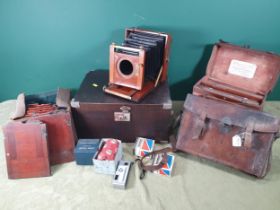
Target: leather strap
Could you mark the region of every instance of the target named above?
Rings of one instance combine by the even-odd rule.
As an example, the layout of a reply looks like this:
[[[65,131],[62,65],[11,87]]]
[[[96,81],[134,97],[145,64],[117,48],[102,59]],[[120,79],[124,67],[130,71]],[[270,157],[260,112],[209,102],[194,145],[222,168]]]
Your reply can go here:
[[[206,121],[207,115],[204,111],[204,113],[201,113],[201,115],[199,117],[195,118],[195,122],[193,134],[192,139],[200,139],[204,134],[206,130]]]
[[[136,160],[138,163],[139,168],[141,171],[140,175],[140,179],[143,179],[146,171],[155,171],[161,169],[167,162],[167,153],[169,152],[173,152],[174,150],[173,148],[169,147],[154,151],[145,155],[140,159],[136,159]],[[144,159],[150,156],[153,157],[155,155],[159,155],[157,154],[162,154],[162,159],[159,164],[155,165],[145,165],[143,161],[144,161]]]
[[[25,100],[25,96],[24,93],[20,93],[17,97],[16,103],[16,107],[15,111],[10,118],[13,120],[24,117],[26,110]]]
[[[138,162],[139,169],[141,170],[140,177],[140,179],[143,179],[145,176],[146,171],[155,171],[160,169],[164,166],[163,165],[167,163],[167,153],[172,152],[176,152],[176,144],[177,140],[175,136],[176,131],[180,124],[183,112],[181,112],[173,121],[170,127],[169,134],[169,141],[171,145],[171,147],[167,147],[159,150],[154,151],[145,155],[140,159],[136,159],[135,162]],[[143,163],[144,159],[150,156],[152,157],[158,154],[162,154],[162,158],[161,162],[157,165],[146,165]]]
[[[56,98],[56,105],[59,107],[61,107],[65,108],[70,109],[70,90],[68,89],[58,88]]]
[[[200,116],[203,112],[207,113],[207,118],[219,121],[225,116],[229,116],[231,120],[231,124],[239,127],[244,128],[248,125],[249,121],[254,121],[255,123],[254,127],[254,131],[258,132],[267,133],[275,133],[279,132],[279,128],[280,120],[267,113],[261,112],[254,110],[252,110],[237,106],[234,106],[234,111],[239,114],[234,114],[230,111],[233,107],[233,105],[219,102],[219,101],[207,99],[201,97],[191,95],[190,94],[184,104],[184,110]],[[223,110],[223,112],[217,112],[217,108]]]
[[[250,148],[252,145],[253,137],[254,127],[255,123],[253,121],[249,121],[249,123],[247,125],[244,135],[244,146],[248,148]]]

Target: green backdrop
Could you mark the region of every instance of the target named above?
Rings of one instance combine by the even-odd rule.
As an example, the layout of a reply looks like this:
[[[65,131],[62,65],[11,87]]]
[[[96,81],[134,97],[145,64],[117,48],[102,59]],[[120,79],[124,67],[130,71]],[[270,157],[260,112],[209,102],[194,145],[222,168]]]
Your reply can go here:
[[[186,93],[191,91],[193,84],[204,74],[206,65],[211,52],[212,44],[221,39],[238,44],[248,44],[253,48],[280,53],[280,0],[213,0],[209,1],[201,0],[175,0],[171,1],[165,0],[158,1],[152,0],[50,0],[0,0],[0,101],[16,97],[19,92],[34,93],[56,89],[58,86],[63,87],[77,88],[87,71],[98,68],[108,68],[108,47],[111,42],[120,43],[123,38],[125,28],[134,26],[168,32],[173,36],[172,50],[170,59],[169,78],[173,99],[184,99]],[[280,99],[280,82],[268,99]]]

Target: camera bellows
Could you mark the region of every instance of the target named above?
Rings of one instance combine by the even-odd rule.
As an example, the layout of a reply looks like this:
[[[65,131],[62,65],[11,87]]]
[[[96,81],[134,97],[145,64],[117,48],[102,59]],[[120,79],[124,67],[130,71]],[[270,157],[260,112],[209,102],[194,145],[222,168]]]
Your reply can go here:
[[[154,80],[156,79],[158,75],[163,63],[163,59],[165,42],[165,37],[158,35],[149,34],[145,33],[137,32],[131,32],[128,36],[123,43],[123,46],[141,49],[145,49],[145,71],[144,75],[145,79]],[[124,72],[125,73],[130,72],[128,73],[132,73],[132,65],[129,61],[125,61],[130,64],[120,66],[120,70]]]
[[[125,30],[125,38],[121,46],[113,44],[110,47],[110,74],[108,87],[103,88],[105,92],[111,94],[130,100],[138,102],[154,89],[158,84],[167,80],[167,72],[169,51],[171,38],[168,34],[132,28]]]

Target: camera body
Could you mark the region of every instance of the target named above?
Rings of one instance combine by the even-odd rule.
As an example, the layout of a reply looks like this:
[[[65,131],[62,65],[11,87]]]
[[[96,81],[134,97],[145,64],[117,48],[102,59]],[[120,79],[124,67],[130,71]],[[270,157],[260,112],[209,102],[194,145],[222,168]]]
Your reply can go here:
[[[130,28],[125,30],[125,39],[122,45],[110,44],[110,67],[109,82],[108,86],[104,88],[104,91],[110,94],[116,95],[137,102],[150,92],[161,82],[165,81],[167,78],[168,61],[171,38],[167,33],[155,32],[133,28]]]

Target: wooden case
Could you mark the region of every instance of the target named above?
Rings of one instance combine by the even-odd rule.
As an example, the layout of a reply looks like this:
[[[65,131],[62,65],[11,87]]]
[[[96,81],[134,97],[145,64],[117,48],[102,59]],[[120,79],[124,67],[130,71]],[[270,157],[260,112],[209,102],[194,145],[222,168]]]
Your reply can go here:
[[[164,82],[156,89],[139,103],[135,103],[103,92],[103,86],[108,83],[108,71],[96,70],[94,71],[90,71],[85,77],[76,95],[71,103],[77,132],[79,138],[114,138],[122,140],[124,142],[135,142],[136,137],[149,137],[158,140],[168,140],[169,134],[169,128],[172,118],[172,103],[170,97],[168,83]]]
[[[37,121],[29,121],[13,122],[9,123],[3,127],[4,136],[5,152],[7,167],[8,176],[10,179],[27,178],[38,177],[51,176],[49,156],[46,126],[43,122]]]
[[[263,105],[267,95],[272,89],[276,83],[280,72],[280,56],[267,52],[263,52],[241,47],[223,42],[220,42],[214,46],[210,60],[207,67],[206,74],[193,88],[193,94],[204,97],[228,102],[234,104],[238,104],[252,109],[261,110],[263,109]]]
[[[74,160],[74,152],[75,144],[77,140],[76,133],[72,118],[70,104],[70,91],[65,89],[60,88],[58,91],[54,91],[40,94],[28,95],[21,99],[24,101],[17,100],[17,104],[24,103],[26,107],[19,107],[24,110],[22,116],[17,116],[17,118],[9,123],[21,124],[24,125],[23,123],[27,124],[31,121],[39,121],[45,124],[47,128],[48,144],[49,153],[49,157],[51,165],[69,162]],[[41,113],[40,112],[42,108],[38,107],[35,114],[30,113],[28,108],[32,103],[36,108],[37,104],[49,104],[54,107],[49,111]],[[18,126],[14,128],[21,127]]]

